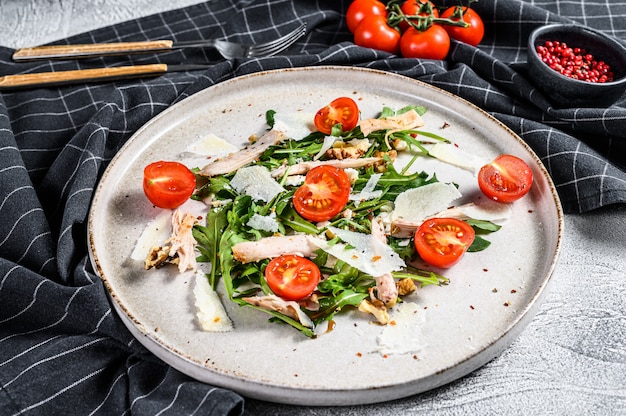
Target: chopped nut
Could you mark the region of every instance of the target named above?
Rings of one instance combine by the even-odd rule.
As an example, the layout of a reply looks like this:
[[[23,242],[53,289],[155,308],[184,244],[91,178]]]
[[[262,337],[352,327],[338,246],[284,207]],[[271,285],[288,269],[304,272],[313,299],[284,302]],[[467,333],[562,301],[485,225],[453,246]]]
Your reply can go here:
[[[379,151],[375,152],[373,156],[376,157],[382,158],[386,155],[390,158],[392,162],[396,159],[397,155],[397,151],[395,150],[391,150],[387,152],[383,152]],[[376,163],[375,162],[374,167],[376,171],[377,172],[381,173],[386,171],[386,160],[382,159]]]
[[[370,146],[369,140],[367,139],[358,140],[354,139],[346,143],[341,141],[336,142],[331,149],[327,150],[326,154],[327,158],[340,160],[347,159],[357,159],[363,156]]]
[[[409,294],[415,291],[417,288],[413,279],[407,278],[398,281],[396,285],[398,289],[398,295],[400,296],[404,296]]]
[[[386,325],[389,321],[389,316],[387,312],[387,309],[381,301],[375,302],[380,304],[380,306],[377,306],[373,303],[365,299],[359,305],[358,310],[362,312],[369,313],[373,315],[380,324]]]

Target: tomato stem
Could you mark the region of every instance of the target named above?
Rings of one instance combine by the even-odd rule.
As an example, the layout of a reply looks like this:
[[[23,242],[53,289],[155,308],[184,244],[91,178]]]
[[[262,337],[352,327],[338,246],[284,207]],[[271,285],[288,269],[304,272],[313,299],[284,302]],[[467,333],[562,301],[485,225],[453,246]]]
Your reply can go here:
[[[467,6],[463,6],[462,1],[459,0],[459,4],[455,10],[454,14],[449,18],[441,18],[435,16],[432,3],[428,2],[422,3],[417,15],[408,15],[403,12],[401,8],[401,3],[405,0],[392,0],[387,5],[388,15],[387,22],[390,27],[397,28],[403,22],[405,22],[419,31],[425,31],[434,24],[439,24],[466,28],[470,26],[463,18],[466,10],[470,8],[471,4],[479,0],[467,0]]]

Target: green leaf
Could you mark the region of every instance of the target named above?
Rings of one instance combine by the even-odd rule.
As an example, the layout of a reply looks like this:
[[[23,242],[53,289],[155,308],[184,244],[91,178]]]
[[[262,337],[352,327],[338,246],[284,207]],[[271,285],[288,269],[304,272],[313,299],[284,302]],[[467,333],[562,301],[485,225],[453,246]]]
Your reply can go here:
[[[320,309],[313,313],[311,317],[316,324],[327,319],[332,319],[333,316],[347,306],[353,306],[358,307],[362,300],[369,297],[369,293],[360,293],[346,289],[337,296],[327,297],[320,298]]]
[[[502,227],[490,221],[470,219],[465,220],[468,224],[472,226],[477,234],[488,234],[500,230]]]
[[[490,246],[491,242],[488,241],[481,237],[477,235],[474,240],[470,247],[469,247],[467,251],[470,252],[479,252],[484,250],[488,247]]]
[[[228,209],[225,208],[220,210],[210,210],[207,216],[207,226],[196,225],[192,230],[193,236],[202,248],[201,252],[211,264],[211,270],[209,276],[209,285],[215,290],[219,276],[219,262],[218,249],[223,232],[228,223],[227,216]]]
[[[284,225],[289,227],[295,231],[304,233],[309,234],[317,235],[321,230],[315,225],[306,220],[299,215],[291,205],[285,207],[283,211],[278,214],[278,217]]]
[[[334,296],[343,291],[352,288],[355,283],[359,280],[360,274],[359,270],[342,262],[338,262],[340,267],[338,272],[330,275],[319,283],[318,288],[322,293],[330,293]]]
[[[271,130],[273,128],[275,123],[275,119],[274,117],[276,113],[276,111],[274,110],[267,110],[266,115],[265,114],[266,122]]]

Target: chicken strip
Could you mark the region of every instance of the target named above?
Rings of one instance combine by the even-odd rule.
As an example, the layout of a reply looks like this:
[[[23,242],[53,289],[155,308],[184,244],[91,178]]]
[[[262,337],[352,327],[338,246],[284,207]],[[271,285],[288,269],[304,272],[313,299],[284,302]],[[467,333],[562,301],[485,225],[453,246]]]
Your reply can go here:
[[[375,277],[376,285],[376,298],[385,304],[385,306],[389,308],[393,307],[396,303],[398,295],[398,290],[394,279],[391,273],[386,273]],[[386,244],[387,240],[384,230],[384,227],[380,219],[376,219],[371,222],[371,233],[373,237]]]
[[[198,222],[198,217],[190,213],[184,213],[177,209],[172,215],[172,236],[161,246],[153,247],[145,260],[145,269],[158,268],[167,263],[173,263],[178,265],[179,272],[182,273],[189,269],[193,270],[197,267],[195,252],[195,248],[197,243],[193,236],[192,231],[193,226]]]
[[[271,146],[278,144],[287,139],[287,137],[283,132],[276,130],[270,130],[258,140],[252,144],[244,148],[239,151],[222,158],[216,160],[203,167],[199,174],[203,176],[209,177],[217,175],[231,173],[253,162],[259,158],[261,154]]]
[[[312,242],[317,238],[307,235],[302,234],[300,235],[267,237],[257,241],[244,242],[236,244],[232,247],[233,256],[238,261],[245,263],[255,262],[265,259],[277,257],[284,254],[295,254],[304,257],[311,257],[317,248]]]
[[[323,161],[316,161],[304,162],[289,166],[285,165],[274,169],[271,173],[272,177],[281,177],[287,173],[290,175],[301,175],[316,167],[325,165],[344,169],[351,168],[361,168],[361,167],[373,165],[383,160],[383,157],[368,157],[370,158],[348,159],[339,160],[334,159]]]
[[[263,296],[256,296],[243,298],[243,300],[255,306],[266,310],[279,312],[296,320],[308,328],[313,328],[314,325],[312,321],[302,310],[297,302],[293,301],[287,301],[275,295],[265,295]]]
[[[359,127],[365,136],[369,135],[372,131],[389,130],[388,134],[399,131],[416,129],[425,125],[422,119],[415,110],[411,110],[400,115],[388,117],[382,119],[378,118],[364,119],[359,122]]]

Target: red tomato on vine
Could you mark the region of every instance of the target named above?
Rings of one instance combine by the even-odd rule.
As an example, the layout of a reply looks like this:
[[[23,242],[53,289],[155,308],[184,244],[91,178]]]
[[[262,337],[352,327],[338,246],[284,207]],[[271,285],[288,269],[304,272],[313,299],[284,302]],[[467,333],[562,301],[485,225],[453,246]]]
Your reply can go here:
[[[429,14],[434,18],[438,18],[439,14],[438,10],[433,3],[427,0],[407,0],[402,4],[401,9],[402,13],[408,16],[413,16],[420,15],[418,16],[428,17],[429,13],[426,11],[421,11],[424,9],[428,10],[426,5],[429,5],[431,13]],[[405,32],[410,26],[408,22],[402,21],[400,24],[400,28],[402,32]]]
[[[446,58],[450,48],[450,38],[444,27],[437,25],[433,25],[423,31],[419,31],[413,27],[409,28],[402,36],[400,43],[400,50],[403,57],[412,58],[430,59],[441,60]]]
[[[375,15],[371,15],[364,18],[357,26],[354,33],[354,43],[360,46],[380,50],[394,54],[398,53],[401,35],[398,30],[389,26],[385,16]]]
[[[484,36],[484,24],[480,16],[472,9],[467,7],[463,7],[463,20],[470,25],[469,27],[465,27],[450,25],[444,25],[445,30],[446,30],[451,38],[458,40],[473,46],[477,46],[482,40]],[[458,6],[454,6],[447,9],[441,14],[441,18],[448,18],[454,21],[460,21],[459,17],[455,16]]]
[[[349,29],[353,34],[357,26],[366,16],[377,15],[387,17],[387,13],[385,4],[377,0],[355,0],[350,5],[346,13],[346,22]]]

